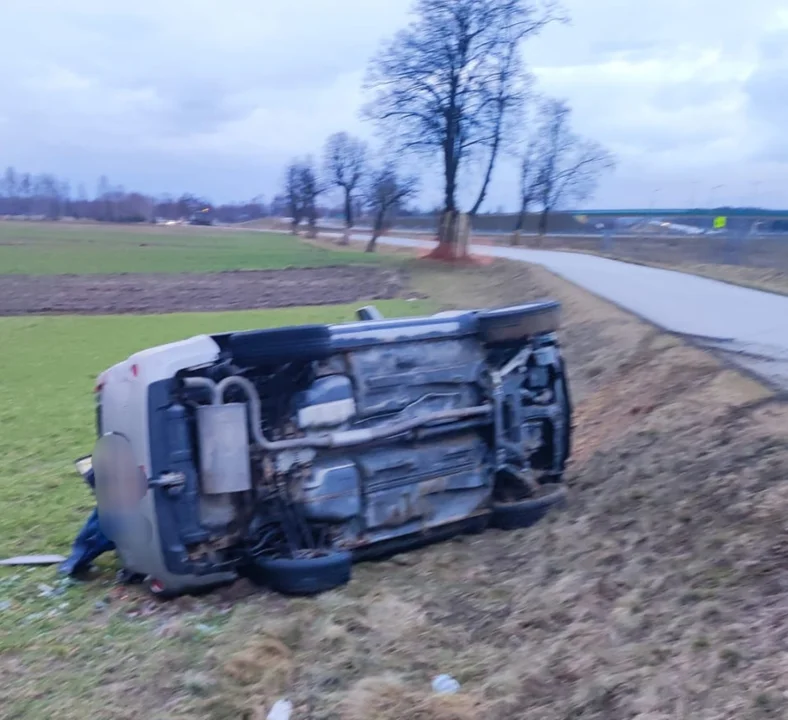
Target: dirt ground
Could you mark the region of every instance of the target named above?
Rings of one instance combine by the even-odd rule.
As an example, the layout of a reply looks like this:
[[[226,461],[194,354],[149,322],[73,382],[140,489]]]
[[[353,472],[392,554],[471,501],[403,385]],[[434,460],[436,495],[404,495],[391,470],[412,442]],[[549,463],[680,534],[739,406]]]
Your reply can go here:
[[[249,709],[271,695],[269,680],[245,686],[238,665],[269,668],[273,640],[292,675],[274,688],[293,697],[300,717],[325,718],[554,719],[770,718],[786,716],[788,616],[788,547],[783,540],[788,493],[782,481],[788,471],[788,411],[757,384],[721,367],[711,356],[688,347],[537,268],[503,265],[478,270],[438,271],[422,264],[413,281],[447,306],[475,306],[557,295],[565,304],[564,338],[577,406],[576,452],[569,479],[573,497],[569,508],[532,531],[490,534],[432,548],[385,564],[359,566],[352,586],[256,624],[262,635],[238,645],[212,667],[221,688],[212,700]],[[428,693],[429,678],[440,672],[450,672],[462,682],[463,693],[444,700]],[[268,603],[261,598],[242,610],[249,623]],[[280,623],[292,623],[298,630],[283,630]]]
[[[0,315],[49,314],[99,314],[154,313],[188,311],[215,311],[349,303],[362,299],[390,299],[400,297],[406,287],[407,281],[397,269],[365,266],[337,266],[324,268],[187,274],[61,275],[47,276],[0,275]]]
[[[504,304],[548,296],[560,298],[565,307],[563,336],[576,407],[575,455],[567,479],[572,494],[568,507],[532,529],[508,533],[495,531],[430,547],[386,562],[357,565],[349,587],[309,600],[291,600],[239,586],[207,598],[157,605],[135,591],[114,593],[105,609],[46,642],[61,651],[35,660],[15,656],[4,662],[2,699],[41,698],[42,687],[28,685],[31,676],[70,690],[58,693],[58,717],[153,717],[263,720],[275,699],[287,695],[294,703],[293,720],[630,720],[754,720],[788,717],[788,484],[788,408],[759,385],[721,366],[711,355],[689,347],[538,268],[500,262],[485,268],[455,270],[422,261],[410,267],[413,286],[449,308]],[[88,661],[77,636],[91,626],[104,631],[101,653]],[[463,687],[455,696],[437,696],[430,691],[430,680],[439,673],[453,674]],[[221,611],[221,629],[211,636],[198,629]],[[86,661],[101,683],[93,687],[81,675]]]

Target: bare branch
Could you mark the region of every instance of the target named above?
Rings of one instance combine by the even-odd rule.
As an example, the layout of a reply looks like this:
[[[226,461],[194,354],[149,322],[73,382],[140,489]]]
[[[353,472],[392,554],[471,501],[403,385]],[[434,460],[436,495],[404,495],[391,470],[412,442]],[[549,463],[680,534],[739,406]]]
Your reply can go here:
[[[367,170],[367,148],[365,143],[343,132],[334,134],[327,139],[325,150],[325,160],[326,174],[329,184],[341,189],[344,197],[344,211],[346,228],[351,229],[354,223],[353,210],[353,204],[355,193]]]
[[[317,199],[324,190],[319,181],[311,157],[304,160],[291,162],[286,171],[285,186],[285,196],[292,224],[292,231],[294,235],[301,221],[307,219],[310,229],[310,234],[316,235],[317,213]]]
[[[367,247],[367,252],[374,252],[378,238],[386,229],[399,209],[411,198],[415,195],[418,189],[418,180],[414,177],[400,175],[394,162],[389,161],[371,175],[370,181],[366,194],[367,205],[373,215],[373,227],[372,236]]]
[[[598,143],[584,139],[573,133],[570,126],[570,111],[565,102],[554,100],[547,101],[542,110],[542,120],[538,153],[538,171],[535,183],[535,193],[543,209],[540,224],[540,231],[545,232],[549,213],[555,208],[567,201],[577,202],[588,198],[595,189],[601,174],[616,167],[614,156]]]
[[[510,118],[515,116],[525,100],[528,82],[520,51],[522,42],[559,18],[552,3],[539,0],[416,0],[414,21],[382,49],[371,65],[366,84],[373,96],[364,111],[405,151],[440,156],[443,165],[444,213],[456,213],[458,185],[468,162],[484,159],[485,170],[481,189],[470,213],[476,214],[484,202],[501,149],[506,141]]]

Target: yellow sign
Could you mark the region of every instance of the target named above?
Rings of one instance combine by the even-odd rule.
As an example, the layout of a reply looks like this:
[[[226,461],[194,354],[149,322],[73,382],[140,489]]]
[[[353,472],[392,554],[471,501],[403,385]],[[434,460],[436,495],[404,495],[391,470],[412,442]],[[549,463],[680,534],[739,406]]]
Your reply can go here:
[[[727,218],[723,216],[714,217],[714,221],[713,225],[714,229],[722,229],[726,228],[727,224]]]

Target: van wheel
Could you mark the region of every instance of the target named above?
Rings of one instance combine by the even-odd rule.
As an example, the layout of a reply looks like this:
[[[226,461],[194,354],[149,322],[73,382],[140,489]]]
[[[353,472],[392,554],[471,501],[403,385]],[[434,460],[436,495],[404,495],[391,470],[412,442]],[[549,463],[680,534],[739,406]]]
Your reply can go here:
[[[545,494],[538,497],[512,502],[497,502],[493,504],[491,523],[492,527],[503,530],[513,530],[531,527],[545,517],[552,508],[565,505],[567,498],[567,492],[565,487],[561,486],[556,487],[544,486]]]
[[[553,301],[544,301],[494,310],[489,310],[478,313],[479,331],[481,338],[485,343],[494,344],[516,342],[538,335],[554,332],[558,330],[560,317],[560,303]]]
[[[330,356],[332,349],[330,329],[324,325],[306,325],[304,326],[279,328],[233,333],[229,339],[229,349],[236,364],[244,366],[263,365],[276,365],[291,362],[320,360]]]
[[[249,574],[250,579],[275,591],[287,595],[301,596],[316,595],[347,584],[351,579],[352,557],[351,552],[339,551],[332,551],[316,557],[288,558],[256,558]]]

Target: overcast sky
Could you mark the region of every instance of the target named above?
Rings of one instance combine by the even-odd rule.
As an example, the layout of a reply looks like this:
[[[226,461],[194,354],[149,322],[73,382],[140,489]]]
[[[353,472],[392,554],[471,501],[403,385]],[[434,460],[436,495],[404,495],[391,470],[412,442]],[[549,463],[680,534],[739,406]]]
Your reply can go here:
[[[113,183],[148,192],[196,191],[220,201],[248,198],[261,192],[268,199],[279,190],[284,166],[291,156],[319,152],[326,135],[341,129],[373,137],[373,130],[359,120],[364,72],[379,43],[406,23],[411,0],[139,0],[125,4],[96,0],[6,0],[0,4],[0,64],[0,164],[34,172],[51,171],[95,190],[97,177],[105,172]],[[603,182],[590,205],[597,207],[671,207],[728,203],[788,207],[788,6],[781,0],[563,0],[572,25],[551,27],[525,48],[541,93],[567,99],[574,110],[575,130],[607,145],[619,158],[619,170]],[[510,206],[516,194],[516,173],[510,160],[500,168],[487,207]],[[424,202],[437,201],[437,183],[427,176]]]

